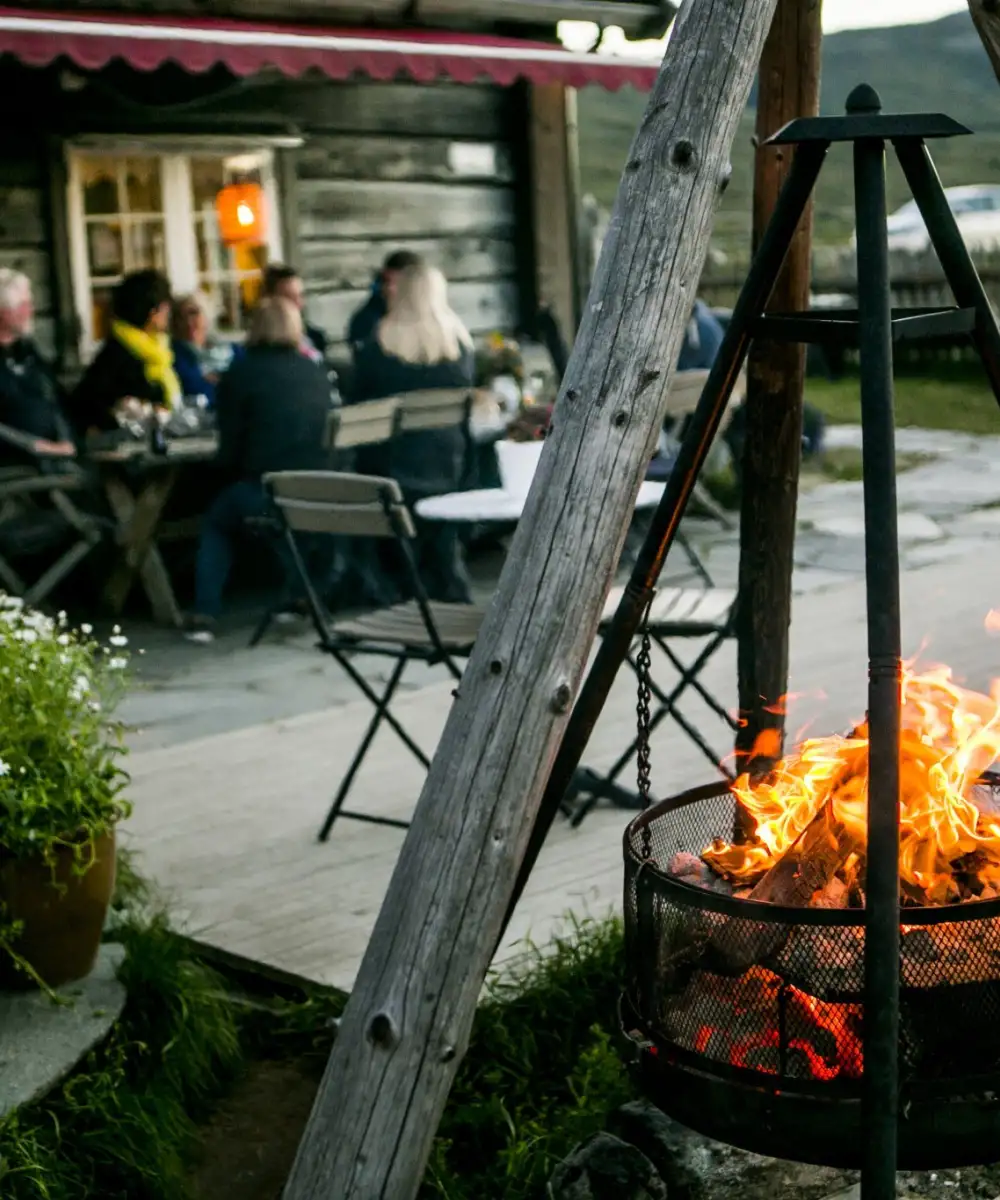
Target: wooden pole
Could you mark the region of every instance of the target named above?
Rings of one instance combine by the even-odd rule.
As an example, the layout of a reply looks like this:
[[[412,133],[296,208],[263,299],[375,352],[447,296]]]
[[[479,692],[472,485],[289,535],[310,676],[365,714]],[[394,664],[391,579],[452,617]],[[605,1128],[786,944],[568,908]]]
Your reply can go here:
[[[715,209],[737,124],[743,111],[776,0],[692,0],[682,9],[660,74],[631,150],[591,293],[537,473],[493,600],[460,685],[372,935],[284,1195],[287,1200],[411,1200],[416,1195],[451,1083],[467,1045],[478,999],[546,782],[596,631],[644,472],[655,447],[669,387],[705,257]]]
[[[1000,81],[1000,0],[968,0],[971,16],[995,71]]]
[[[742,721],[737,737],[737,750],[751,756],[755,766],[765,767],[781,756],[783,741],[783,700],[788,690],[789,633],[798,482],[801,453],[805,347],[768,342],[755,343],[749,354],[740,546],[740,602],[738,638],[739,703]],[[779,0],[760,63],[756,132],[760,143],[793,118],[818,114],[821,46],[821,0]],[[812,205],[802,219],[768,307],[774,312],[806,309],[809,301]],[[791,148],[757,146],[753,217],[753,246],[756,250],[790,166]]]

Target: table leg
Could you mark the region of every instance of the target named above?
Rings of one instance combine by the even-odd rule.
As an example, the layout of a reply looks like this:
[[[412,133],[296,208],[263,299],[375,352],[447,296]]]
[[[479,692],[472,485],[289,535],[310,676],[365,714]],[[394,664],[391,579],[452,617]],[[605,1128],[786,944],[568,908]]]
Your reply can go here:
[[[121,554],[105,588],[105,602],[114,615],[120,614],[138,573],[151,605],[154,617],[160,623],[180,627],[182,615],[174,594],[170,578],[155,542],[155,534],[165,506],[176,480],[176,471],[163,469],[150,478],[136,497],[120,475],[108,475],[104,480],[106,495],[119,526]]]

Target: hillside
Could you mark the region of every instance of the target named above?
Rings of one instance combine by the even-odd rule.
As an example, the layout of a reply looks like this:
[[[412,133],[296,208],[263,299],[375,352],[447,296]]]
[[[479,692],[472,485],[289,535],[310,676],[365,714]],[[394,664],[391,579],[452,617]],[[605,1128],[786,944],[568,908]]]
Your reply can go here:
[[[969,16],[963,12],[929,23],[884,29],[844,31],[824,38],[822,104],[824,113],[841,112],[845,98],[858,82],[868,81],[880,91],[887,111],[941,111],[967,123],[978,135],[935,144],[932,151],[945,184],[1000,182],[1000,88]],[[614,94],[591,88],[580,93],[580,155],[584,190],[593,193],[606,208],[613,201],[624,160],[645,104],[645,97],[629,89]],[[745,115],[733,149],[733,178],[716,222],[716,241],[722,248],[744,246],[748,243],[752,184],[754,115],[752,110]],[[835,146],[817,191],[817,238],[824,242],[843,242],[853,227],[850,152]],[[898,171],[889,172],[890,205],[896,206],[909,197]]]

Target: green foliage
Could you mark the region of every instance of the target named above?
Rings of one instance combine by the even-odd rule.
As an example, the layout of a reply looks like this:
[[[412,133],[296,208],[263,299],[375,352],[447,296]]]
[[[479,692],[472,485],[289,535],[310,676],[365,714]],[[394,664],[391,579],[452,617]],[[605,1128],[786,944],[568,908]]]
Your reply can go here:
[[[543,952],[533,951],[521,968],[491,980],[488,997],[477,1013],[471,1043],[446,1110],[422,1195],[447,1200],[541,1200],[554,1166],[581,1140],[602,1129],[609,1113],[632,1097],[630,1085],[612,1040],[623,967],[622,929],[618,921],[580,923]]]
[[[92,1052],[76,1072],[49,1097],[0,1121],[0,1196],[8,1200],[182,1200],[187,1194],[187,1166],[197,1143],[197,1122],[242,1063],[239,1036],[231,1005],[217,976],[193,957],[185,942],[171,933],[162,915],[131,916],[131,897],[145,894],[126,865],[124,876],[129,892],[117,903],[121,920],[117,934],[127,951],[119,976],[129,991],[125,1011],[106,1042]]]
[[[119,762],[124,752],[121,727],[110,716],[122,693],[127,641],[117,629],[106,648],[91,640],[87,627],[78,632],[68,628],[64,614],[55,620],[24,607],[20,600],[0,594],[0,848],[6,856],[49,858],[57,845],[72,845],[84,870],[92,853],[93,839],[108,832],[129,810],[120,794],[126,779]]]

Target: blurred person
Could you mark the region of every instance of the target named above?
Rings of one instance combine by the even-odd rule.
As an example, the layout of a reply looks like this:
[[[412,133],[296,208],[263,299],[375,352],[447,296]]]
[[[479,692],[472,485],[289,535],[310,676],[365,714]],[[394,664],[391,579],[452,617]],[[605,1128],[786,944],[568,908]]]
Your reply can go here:
[[[378,322],[373,337],[358,350],[352,401],[359,402],[431,389],[473,388],[475,369],[473,341],[461,320],[448,304],[446,280],[440,271],[421,262],[401,270],[395,282],[387,314]],[[457,490],[462,486],[468,455],[468,432],[455,428],[407,433],[398,437],[389,451],[389,472],[399,483],[410,508],[420,499]],[[472,599],[458,531],[454,525],[423,522],[416,518],[418,529],[417,547],[420,573],[431,599],[466,604]]]
[[[723,327],[708,305],[696,299],[686,331],[678,363],[678,371],[711,369],[722,343],[724,335]]]
[[[369,298],[352,316],[348,328],[348,337],[353,353],[373,336],[379,322],[386,316],[395,293],[400,274],[407,269],[424,265],[422,257],[413,251],[400,250],[387,256],[373,281]]]
[[[80,432],[111,430],[117,427],[115,415],[119,408],[147,404],[159,409],[172,410],[182,402],[183,390],[175,369],[168,331],[171,311],[171,288],[166,276],[155,270],[142,270],[126,276],[113,292],[110,334],[87,369],[70,398],[69,415]]]
[[[226,476],[227,485],[214,501],[204,519],[197,552],[195,613],[186,622],[190,640],[211,643],[222,607],[224,593],[235,556],[236,544],[248,520],[267,511],[267,499],[261,478],[272,471],[324,469],[327,459],[324,438],[331,405],[328,382],[322,368],[300,352],[304,324],[299,309],[285,298],[274,296],[261,300],[253,315],[245,351],[221,378],[216,393],[216,407],[219,444],[217,463]],[[283,560],[287,590],[291,589],[291,577]]]
[[[220,377],[230,364],[233,357],[233,348],[212,335],[212,313],[208,299],[202,292],[180,296],[174,300],[171,318],[171,347],[174,359],[174,366],[185,397],[204,396],[209,407],[214,406],[216,389]]]
[[[266,268],[263,281],[262,294],[264,298],[273,297],[280,297],[289,301],[302,315],[303,331],[301,351],[318,363],[326,363],[328,340],[326,335],[321,329],[307,322],[305,315],[305,298],[303,282],[298,272],[292,267],[279,264],[272,264]]]
[[[61,410],[59,389],[52,371],[33,340],[34,308],[31,284],[27,276],[10,268],[0,268],[0,422],[35,439],[34,448],[37,454],[71,458],[76,452],[69,424]],[[37,460],[27,451],[0,440],[0,466],[37,465]]]

